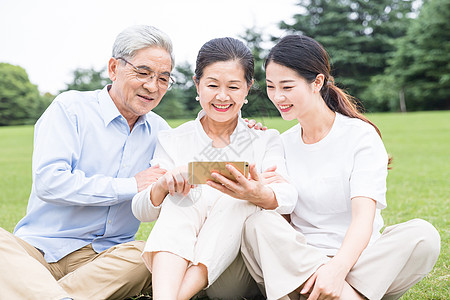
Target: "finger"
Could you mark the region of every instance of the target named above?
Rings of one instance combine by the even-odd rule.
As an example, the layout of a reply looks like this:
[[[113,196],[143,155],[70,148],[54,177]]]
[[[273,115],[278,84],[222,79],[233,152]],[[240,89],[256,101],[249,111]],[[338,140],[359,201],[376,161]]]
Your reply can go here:
[[[229,172],[230,170],[230,172],[239,184],[244,185],[247,183],[247,180],[243,174],[232,165],[231,164],[227,164],[226,167]]]
[[[317,273],[314,273],[305,283],[300,293],[303,294],[309,292],[313,286],[317,277]]]
[[[260,177],[264,182],[264,184],[278,183],[282,182],[281,181],[278,177],[276,173],[263,173],[259,175],[261,176]]]
[[[262,129],[264,131],[266,131],[268,129],[265,125]]]
[[[277,168],[277,167],[278,166],[274,165],[269,167],[263,172],[275,172]]]
[[[307,299],[308,300],[318,300],[320,295],[320,294],[319,290],[315,288],[312,292]]]
[[[219,182],[221,184],[225,186],[225,187],[233,192],[237,192],[238,190],[238,186],[236,182],[227,178],[224,176],[216,172],[212,172],[211,174],[212,178]],[[238,172],[240,171],[235,170]],[[242,174],[241,175],[242,177]]]
[[[252,119],[253,120],[249,120],[248,122],[248,126],[249,128],[253,128],[255,126],[256,122],[256,121]]]
[[[183,195],[186,196],[189,192],[192,186],[185,180],[184,185]]]
[[[253,163],[251,164],[250,164],[249,168],[249,172],[251,176],[252,179],[256,181],[260,181],[260,177],[256,169],[256,165]]]
[[[227,188],[223,185],[219,183],[215,182],[211,180],[209,180],[205,183],[213,188],[223,193],[233,197],[236,198],[237,195],[232,191]]]
[[[164,179],[166,182],[167,188],[169,192],[169,194],[173,196],[175,192],[174,180],[172,175],[170,173],[167,177],[166,175]]]
[[[259,121],[257,124],[256,122],[255,129],[261,130],[263,126],[262,125]]]
[[[152,175],[158,177],[158,178],[164,175],[167,171],[163,169],[156,169],[158,170],[154,170],[152,173]]]
[[[174,177],[175,177],[176,187],[176,192],[181,193],[183,193],[184,189],[185,183],[184,177],[180,173],[176,173]]]

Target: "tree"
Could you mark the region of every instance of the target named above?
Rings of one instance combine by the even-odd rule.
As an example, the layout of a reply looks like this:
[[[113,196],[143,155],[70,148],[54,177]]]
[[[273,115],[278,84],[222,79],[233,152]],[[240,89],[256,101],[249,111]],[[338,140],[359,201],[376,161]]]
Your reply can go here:
[[[395,50],[394,40],[405,35],[412,10],[412,0],[381,0],[377,1],[359,0],[300,0],[298,5],[306,8],[304,13],[294,15],[294,24],[281,23],[279,28],[307,35],[317,40],[326,48],[330,55],[336,81],[340,85],[346,89],[354,96],[358,98],[365,97],[363,102],[368,109],[373,99],[371,94],[364,93],[368,87],[372,77],[383,73],[387,66],[387,62]]]
[[[188,63],[184,62],[175,67],[173,75],[175,77],[176,83],[166,94],[159,105],[153,110],[164,118],[172,119],[175,118],[195,118],[196,115],[201,108],[199,104],[195,99],[197,92],[192,78],[193,76],[192,66]]]
[[[96,90],[101,89],[106,85],[111,82],[107,76],[104,68],[97,70],[93,68],[86,69],[82,68],[78,68],[73,71],[73,81],[67,84],[66,89],[62,90],[61,92],[69,90],[88,91]]]
[[[255,64],[254,81],[253,85],[247,98],[248,100],[248,104],[244,105],[242,109],[242,113],[244,117],[254,118],[259,120],[259,118],[267,116],[279,116],[278,111],[268,98],[266,88],[266,80],[264,66],[265,59],[269,51],[261,46],[270,38],[265,38],[260,29],[254,27],[246,29],[244,34],[239,37],[246,41],[247,45],[251,50],[254,57]]]
[[[37,86],[31,83],[25,70],[19,66],[12,65],[7,63],[0,63],[0,125],[10,125],[31,124],[35,122],[54,98],[50,96],[41,96],[37,87]]]
[[[450,27],[448,21],[450,17],[450,2],[445,0],[429,0],[424,3],[417,18],[408,29],[406,36],[398,41],[398,47],[391,60],[385,74],[386,78],[391,78],[391,85],[385,87],[379,86],[380,92],[390,93],[397,96],[391,102],[391,106],[398,109],[399,105],[399,95],[404,95],[407,109],[412,110],[450,109]]]

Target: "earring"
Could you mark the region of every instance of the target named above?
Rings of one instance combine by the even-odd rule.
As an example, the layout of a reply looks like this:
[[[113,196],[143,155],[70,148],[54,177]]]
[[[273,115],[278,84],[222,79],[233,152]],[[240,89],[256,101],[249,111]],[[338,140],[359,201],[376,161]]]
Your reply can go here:
[[[243,103],[246,104],[248,104],[248,100],[246,98]]]
[[[201,100],[200,99],[198,95],[195,97],[196,102],[197,101]]]

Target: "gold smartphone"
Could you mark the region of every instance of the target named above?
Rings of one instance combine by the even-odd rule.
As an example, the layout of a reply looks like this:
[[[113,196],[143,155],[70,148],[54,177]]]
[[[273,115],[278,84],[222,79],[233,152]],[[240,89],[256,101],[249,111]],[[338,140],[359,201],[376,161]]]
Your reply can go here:
[[[246,177],[248,177],[248,173],[249,163],[244,161],[227,161],[223,162],[211,161],[195,161],[188,163],[188,168],[189,184],[206,184],[207,180],[214,180],[211,176],[211,172],[215,171],[219,173],[227,178],[231,180],[235,180],[234,176],[226,169],[226,164],[230,164],[234,166],[238,170]]]

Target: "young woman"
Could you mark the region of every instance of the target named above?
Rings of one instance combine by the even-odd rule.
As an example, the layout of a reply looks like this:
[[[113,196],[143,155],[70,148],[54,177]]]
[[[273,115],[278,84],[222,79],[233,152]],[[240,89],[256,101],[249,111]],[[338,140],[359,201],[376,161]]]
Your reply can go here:
[[[311,299],[397,299],[432,270],[440,252],[440,237],[435,228],[428,222],[418,219],[388,227],[380,234],[384,222],[379,211],[386,207],[386,182],[388,159],[378,128],[360,113],[351,97],[334,85],[327,54],[321,45],[310,37],[291,35],[283,38],[270,52],[265,64],[268,96],[286,121],[296,119],[300,122],[282,135],[288,173],[298,192],[297,202],[289,225],[281,216],[269,211],[259,211],[247,219],[244,230],[242,252],[250,272],[258,284],[264,286],[268,299],[278,299],[292,293],[298,299],[299,293]]]
[[[202,109],[196,120],[185,123],[177,128],[159,134],[153,163],[159,163],[160,167],[169,171],[146,190],[136,195],[132,204],[133,212],[140,221],[152,221],[158,218],[145,247],[143,258],[152,275],[153,299],[189,299],[199,291],[213,284],[235,259],[239,253],[243,223],[248,216],[262,208],[284,213],[292,213],[297,196],[295,188],[286,182],[279,181],[268,184],[264,182],[273,172],[259,174],[264,170],[273,170],[276,165],[278,171],[286,175],[284,153],[279,133],[274,130],[261,131],[250,129],[239,114],[252,83],[253,69],[253,57],[249,49],[240,41],[230,38],[213,39],[202,46],[198,55],[194,79]],[[221,184],[213,182],[193,188],[188,182],[187,165],[191,161],[250,161],[249,179],[245,177],[230,165],[228,169],[235,177],[235,182],[216,173],[212,174]],[[236,298],[250,296],[253,292],[247,283],[245,266],[241,258],[239,272],[232,275],[235,284],[223,284],[222,291],[212,296],[220,298]],[[233,191],[225,190],[229,186]]]

